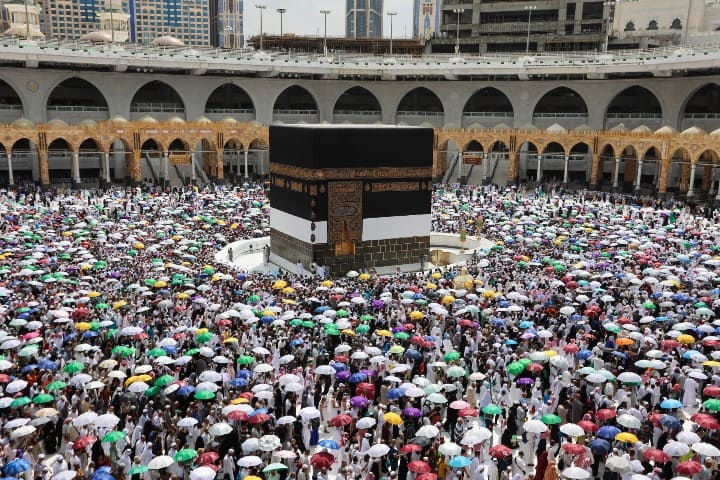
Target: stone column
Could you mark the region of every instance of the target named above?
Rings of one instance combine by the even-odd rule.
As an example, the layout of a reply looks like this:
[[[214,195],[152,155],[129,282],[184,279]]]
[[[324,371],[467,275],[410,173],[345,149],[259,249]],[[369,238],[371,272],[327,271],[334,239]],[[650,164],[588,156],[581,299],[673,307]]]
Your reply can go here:
[[[78,184],[80,183],[79,162],[79,153],[77,152],[73,152],[72,155],[72,181]]]
[[[38,154],[39,172],[40,182],[42,186],[47,186],[50,184],[49,173],[48,155],[47,151],[38,150]]]
[[[163,151],[163,176],[165,184],[166,187],[169,183],[169,152],[165,151],[164,153]]]
[[[710,184],[710,188],[707,195],[711,196],[715,194],[716,190],[717,173],[717,169],[714,165],[711,168]]]
[[[244,178],[247,179],[249,175],[248,172],[248,157],[249,151],[247,147],[244,150]]]
[[[694,195],[694,186],[696,173],[696,169],[697,165],[693,163],[690,168],[690,176],[687,194],[687,197],[693,197]]]
[[[564,170],[563,183],[566,184],[569,182],[569,155],[565,155],[564,162]]]
[[[602,173],[602,168],[603,164],[599,155],[592,154],[592,156],[590,186],[592,189],[596,189],[598,185],[600,177]]]
[[[536,182],[539,183],[542,181],[542,166],[543,168],[542,161],[542,154],[537,153],[537,163],[536,178]]]
[[[14,177],[12,163],[12,155],[11,153],[7,153],[8,171],[8,182],[10,186],[14,185]]]
[[[701,191],[710,193],[714,186],[713,177],[714,169],[712,165],[707,164],[703,166],[703,176],[702,180]]]
[[[718,182],[717,193],[715,197],[716,202],[717,201],[720,201],[720,179],[719,177]]]
[[[216,178],[220,181],[224,181],[224,150],[218,150],[216,153],[216,158],[217,168],[216,170],[217,174]]]
[[[640,190],[641,186],[641,179],[643,163],[643,160],[638,160],[637,163],[637,170],[634,189],[636,190]]]
[[[519,173],[519,152],[511,152],[508,156],[509,163],[508,174],[508,183],[513,183],[517,182]]]
[[[483,156],[483,179],[482,184],[486,184],[488,180],[488,164],[490,160],[490,153],[484,151]]]
[[[670,158],[665,158],[660,160],[660,171],[658,181],[658,194],[665,194],[667,191],[667,184],[670,166]]]
[[[141,151],[137,150],[138,151],[133,150],[129,158],[128,171],[128,175],[133,183],[139,183],[142,181],[141,166]]]
[[[104,152],[103,154],[104,160],[104,164],[105,180],[109,185],[112,181],[110,173],[110,153],[108,152]]]
[[[615,164],[613,172],[613,188],[617,189],[619,186],[619,170],[621,159],[620,157],[616,157],[615,160]]]
[[[196,171],[195,169],[196,165],[196,161],[195,152],[194,151],[190,153],[191,161],[191,180],[193,184],[196,182]]]

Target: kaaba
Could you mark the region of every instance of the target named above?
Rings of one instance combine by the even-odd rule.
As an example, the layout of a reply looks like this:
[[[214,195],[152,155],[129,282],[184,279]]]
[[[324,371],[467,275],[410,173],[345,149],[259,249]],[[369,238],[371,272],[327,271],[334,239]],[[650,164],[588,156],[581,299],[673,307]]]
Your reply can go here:
[[[417,269],[423,257],[428,255],[430,243],[432,174],[434,131],[430,128],[375,125],[279,125],[270,127],[270,214],[271,262],[287,267],[301,261],[305,269],[313,270],[317,265],[328,266],[333,274],[341,275],[353,270],[392,266],[413,266]]]

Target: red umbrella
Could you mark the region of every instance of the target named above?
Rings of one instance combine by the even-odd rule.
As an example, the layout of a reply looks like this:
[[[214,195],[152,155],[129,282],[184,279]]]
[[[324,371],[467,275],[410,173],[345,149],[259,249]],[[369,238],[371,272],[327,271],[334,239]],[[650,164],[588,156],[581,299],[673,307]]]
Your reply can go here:
[[[238,395],[238,397],[246,398],[249,402],[250,401],[254,398],[254,394],[251,392],[243,392]]]
[[[668,339],[670,340],[663,340],[662,343],[662,350],[667,351],[667,350],[671,350],[675,348],[678,348],[680,344],[679,343],[678,341],[673,339]]]
[[[720,429],[720,424],[713,418],[707,418],[703,417],[694,422],[700,427],[709,430],[714,429]]]
[[[463,327],[471,327],[473,326],[473,322],[471,320],[467,319],[464,319],[460,321],[460,326]]]
[[[5,374],[0,374],[0,383],[8,383],[11,381],[11,377],[9,375]]]
[[[649,420],[655,425],[659,425],[661,417],[665,414],[659,413],[652,413],[648,415],[648,420]]]
[[[489,451],[490,455],[494,458],[505,458],[512,455],[512,450],[508,447],[502,444],[498,444],[490,448]]]
[[[208,465],[213,464],[219,460],[219,454],[213,451],[209,451],[204,453],[199,456],[196,462],[197,465]]]
[[[416,480],[437,480],[437,474],[433,473],[425,473],[416,477]]]
[[[646,460],[655,462],[656,463],[664,463],[670,460],[669,455],[659,449],[649,449],[644,451],[642,455]]]
[[[714,348],[720,346],[720,341],[716,340],[704,340],[702,343],[703,346],[708,347],[712,347]]]
[[[403,453],[413,453],[422,451],[423,447],[422,446],[417,444],[410,443],[401,447],[400,452]]]
[[[267,414],[263,413],[259,413],[249,418],[249,423],[255,425],[259,424],[264,423],[270,420],[271,417]]]
[[[597,411],[596,415],[595,415],[597,419],[601,421],[605,421],[616,417],[617,415],[616,411],[609,409],[602,409]]]
[[[715,417],[713,415],[706,413],[696,413],[696,414],[691,415],[690,420],[696,423],[700,421],[705,420],[715,421]]]
[[[542,371],[544,367],[541,364],[537,363],[531,363],[527,365],[526,370],[535,373]]]
[[[571,343],[572,344],[565,345],[563,348],[564,351],[568,353],[574,354],[578,352],[579,351],[579,347],[575,344]]]
[[[347,356],[343,355],[336,355],[334,358],[335,361],[338,362],[344,363],[348,363],[349,360]]]
[[[586,447],[582,445],[574,443],[567,443],[563,444],[563,450],[568,453],[572,455],[580,455],[586,453]]]
[[[334,427],[342,427],[348,425],[352,423],[352,419],[353,418],[348,415],[344,414],[339,414],[331,419],[329,422],[330,425]]]
[[[578,425],[586,432],[595,432],[599,430],[599,429],[598,425],[593,422],[585,420],[578,422]]]
[[[432,470],[429,464],[423,461],[414,460],[416,461],[411,461],[408,465],[408,470],[418,473],[428,473]]]
[[[697,474],[701,472],[703,468],[699,462],[693,460],[684,462],[678,464],[676,468],[676,473],[686,475],[693,475]]]
[[[458,415],[461,417],[478,417],[479,413],[477,409],[469,408],[464,408],[460,410],[459,409]]]
[[[79,438],[72,443],[73,450],[81,450],[85,448],[90,445],[94,444],[96,442],[97,438],[93,436],[86,436]]]
[[[403,326],[405,330],[411,331],[415,329],[415,325],[411,323],[407,323],[403,325]]]
[[[703,389],[703,395],[711,397],[720,397],[720,387],[716,386],[708,386]]]
[[[310,463],[313,467],[320,468],[330,468],[334,462],[334,457],[331,453],[327,452],[319,452],[315,454],[310,458]]]
[[[237,421],[248,421],[249,419],[248,414],[245,412],[237,410],[231,412],[227,415],[229,419]]]
[[[449,404],[452,409],[462,410],[460,409],[470,408],[470,404],[468,402],[461,400],[456,400]]]
[[[374,384],[366,382],[362,382],[357,385],[356,390],[356,395],[362,395],[367,397],[369,396],[374,398],[375,390]],[[373,398],[368,398],[371,400]]]
[[[423,337],[418,335],[411,337],[410,342],[414,344],[421,345],[425,343],[425,341]]]

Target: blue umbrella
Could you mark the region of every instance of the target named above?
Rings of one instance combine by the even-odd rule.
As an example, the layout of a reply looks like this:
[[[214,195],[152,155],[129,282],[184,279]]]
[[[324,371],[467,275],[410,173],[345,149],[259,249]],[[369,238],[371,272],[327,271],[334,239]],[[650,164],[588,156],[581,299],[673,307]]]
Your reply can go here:
[[[290,346],[293,347],[304,344],[304,341],[301,339],[295,339],[290,342]]]
[[[348,369],[346,365],[344,363],[340,362],[335,362],[330,364],[336,371],[344,371]]]
[[[675,417],[671,415],[663,415],[660,419],[660,424],[665,427],[671,429],[681,429],[681,422]]]
[[[598,431],[596,436],[607,439],[614,439],[617,434],[621,432],[619,428],[612,426],[602,426]]]
[[[314,311],[315,314],[321,314],[326,311],[330,309],[330,307],[326,306],[319,306],[321,307],[317,307]]]
[[[252,373],[251,371],[246,369],[243,369],[236,372],[236,377],[246,379],[252,377]]]
[[[494,326],[504,326],[505,324],[505,320],[500,318],[493,318],[492,321],[491,321]]]
[[[606,440],[602,439],[592,439],[588,445],[592,452],[596,454],[605,454],[609,453],[612,449],[611,443]]]
[[[589,350],[586,349],[582,349],[584,350],[581,350],[576,353],[576,357],[583,360],[586,360],[593,356],[593,352]]]
[[[394,400],[402,397],[405,395],[403,390],[399,388],[393,388],[388,391],[387,395],[388,399]]]
[[[41,359],[38,363],[39,368],[52,371],[56,371],[58,368],[57,363],[49,360],[47,359]]]
[[[518,328],[523,329],[527,329],[532,327],[533,326],[533,322],[529,321],[522,321],[518,326]]]
[[[271,316],[267,315],[269,316],[264,316],[260,319],[263,324],[268,324],[272,323],[275,319],[275,317]]]
[[[615,351],[611,352],[611,356],[612,355],[619,358],[626,359],[628,358],[626,354],[622,352],[618,351]]]
[[[515,340],[511,339],[508,339],[504,341],[505,345],[516,345],[519,343]]]
[[[248,415],[248,417],[252,417],[259,414],[267,414],[268,412],[268,410],[264,408],[260,408],[255,410]]]
[[[349,379],[350,384],[351,383],[359,383],[364,381],[367,379],[367,375],[363,373],[354,373],[356,374],[351,375]]]
[[[109,467],[101,467],[92,475],[90,476],[90,480],[115,480],[115,478],[111,475]]]
[[[178,353],[178,351],[177,347],[171,346],[164,346],[166,347],[162,347],[166,352],[169,355],[173,355]]]
[[[422,353],[417,350],[413,349],[408,349],[410,350],[406,350],[405,355],[408,358],[415,360],[422,358]]]
[[[188,396],[191,394],[195,391],[195,387],[191,386],[184,386],[177,390],[176,394],[180,396]]]
[[[242,387],[247,386],[249,382],[246,379],[242,378],[234,378],[234,379],[230,381],[230,385],[234,387]]]
[[[99,335],[98,332],[94,331],[87,331],[83,334],[83,338],[93,338],[98,336]]]
[[[666,399],[661,402],[660,407],[664,409],[675,409],[680,408],[684,405],[679,400],[675,399]]]
[[[31,465],[28,461],[22,458],[18,458],[10,462],[4,467],[3,471],[4,475],[15,476],[30,469]]]
[[[338,450],[339,448],[339,444],[333,440],[329,439],[323,439],[318,442],[318,446],[325,448],[334,450]]]
[[[463,456],[455,456],[448,462],[448,466],[452,468],[464,468],[470,466],[471,462],[471,460]]]
[[[22,368],[21,373],[25,374],[38,367],[38,365],[36,364],[29,364]]]

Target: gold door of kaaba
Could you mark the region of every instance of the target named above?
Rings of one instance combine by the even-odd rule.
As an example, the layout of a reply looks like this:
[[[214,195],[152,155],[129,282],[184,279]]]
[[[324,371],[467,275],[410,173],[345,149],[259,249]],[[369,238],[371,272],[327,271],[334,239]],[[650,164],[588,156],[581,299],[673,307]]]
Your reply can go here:
[[[336,255],[354,255],[356,245],[362,242],[362,227],[363,223],[362,210],[362,181],[350,181],[346,182],[328,182],[328,241],[333,247]]]

